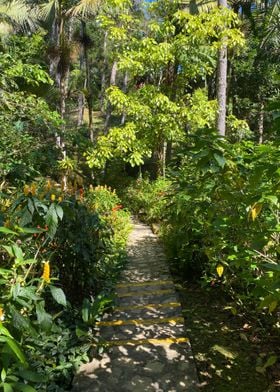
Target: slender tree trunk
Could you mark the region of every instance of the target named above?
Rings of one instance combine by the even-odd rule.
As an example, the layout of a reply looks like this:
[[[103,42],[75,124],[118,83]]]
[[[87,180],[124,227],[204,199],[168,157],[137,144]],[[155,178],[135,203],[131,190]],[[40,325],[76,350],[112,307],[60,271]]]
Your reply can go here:
[[[123,87],[123,92],[126,93],[127,93],[128,85],[128,72],[126,71],[124,76]],[[122,114],[121,125],[124,125],[126,120],[126,114],[125,112]]]
[[[88,107],[88,111],[89,131],[89,136],[91,141],[93,142],[94,140],[93,118],[93,95],[91,83],[91,76],[90,63],[88,53],[88,49],[86,45],[84,45],[84,56],[85,60],[86,80],[86,89],[87,93],[86,98]],[[86,35],[86,23],[82,22],[84,34],[85,37]]]
[[[50,60],[49,69],[50,76],[54,79],[58,87],[60,82],[57,78],[58,73],[57,70],[58,64],[60,59],[59,52],[59,27],[58,18],[54,17],[52,24],[51,35],[50,42],[53,49],[53,53],[50,55],[49,60]]]
[[[226,130],[226,109],[227,87],[227,47],[225,43],[219,50],[218,57],[217,81],[217,92],[218,108],[217,119],[216,123],[218,132],[221,136],[225,136]],[[218,0],[218,5],[221,7],[227,7],[227,0]]]
[[[260,108],[258,123],[259,139],[259,144],[263,144],[263,140],[264,124],[264,103],[262,102],[261,101]]]
[[[85,103],[85,97],[84,92],[86,91],[87,87],[87,78],[86,65],[85,52],[84,37],[85,33],[84,28],[84,22],[82,21],[81,20],[80,40],[81,38],[80,57],[80,70],[84,77],[83,90],[79,92],[78,103],[78,120],[77,125],[80,126],[83,124],[84,115]]]
[[[104,100],[106,85],[106,80],[107,62],[107,42],[108,32],[106,31],[104,35],[103,50],[103,64],[102,68],[101,85],[100,104],[101,109],[103,110],[104,104]]]
[[[78,112],[77,125],[80,126],[83,124],[84,113],[85,103],[85,98],[83,93],[82,90],[79,94],[78,101]]]
[[[65,120],[66,116],[66,100],[68,92],[70,71],[70,63],[61,57],[60,60],[60,71],[59,69],[60,77],[60,82],[59,86],[60,94],[60,113],[63,120]],[[59,35],[60,48],[64,48],[66,46],[71,42],[73,30],[73,20],[70,18],[68,26],[68,33],[65,32],[65,20],[60,16]],[[67,159],[67,151],[66,146],[62,138],[60,141],[60,146],[63,158],[63,159]],[[62,185],[65,192],[68,188],[68,176],[66,171],[62,179]],[[62,136],[65,132],[65,123],[62,126]],[[61,16],[61,10],[60,13]]]
[[[158,177],[163,176],[165,172],[166,150],[165,141],[164,143],[163,139],[159,139],[156,146],[155,146],[153,154],[153,166],[152,173],[153,179],[157,179]]]
[[[110,80],[110,86],[115,85],[116,85],[117,69],[118,64],[116,60],[113,63],[111,71]],[[111,117],[112,109],[110,104],[109,102],[106,114],[105,125],[105,132],[107,133],[108,130]]]
[[[162,166],[162,175],[165,179],[166,175],[166,166],[167,150],[167,143],[168,142],[164,141],[163,145],[163,149]]]

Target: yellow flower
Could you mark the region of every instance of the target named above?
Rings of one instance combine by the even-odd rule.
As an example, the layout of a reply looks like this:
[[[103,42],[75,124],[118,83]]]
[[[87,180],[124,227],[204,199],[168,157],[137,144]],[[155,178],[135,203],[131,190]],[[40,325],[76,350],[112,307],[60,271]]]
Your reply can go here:
[[[30,191],[30,190],[28,185],[24,185],[23,192],[25,196],[29,196],[28,195]]]
[[[50,266],[49,261],[48,261],[44,263],[44,266],[42,278],[46,283],[50,283]]]
[[[0,322],[4,321],[5,317],[4,315],[4,311],[2,307],[0,307]]]
[[[220,263],[216,268],[217,273],[220,278],[222,276],[224,271],[224,268]]]
[[[58,202],[62,202],[63,199],[62,196],[59,196],[58,198]]]
[[[50,196],[51,200],[52,201],[54,202],[56,198],[56,195],[55,194],[51,194],[51,198]]]
[[[37,190],[36,185],[37,184],[32,183],[30,189],[30,191],[33,196],[36,194],[36,188]]]
[[[49,178],[46,184],[45,189],[48,191],[51,189],[52,185],[50,180]]]

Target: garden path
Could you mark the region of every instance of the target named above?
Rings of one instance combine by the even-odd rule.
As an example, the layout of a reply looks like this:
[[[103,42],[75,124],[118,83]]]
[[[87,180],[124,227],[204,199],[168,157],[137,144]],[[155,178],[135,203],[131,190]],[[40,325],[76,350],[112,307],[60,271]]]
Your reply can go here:
[[[196,370],[189,341],[186,335],[181,309],[167,265],[163,249],[156,236],[151,231],[148,226],[140,223],[134,223],[133,231],[130,236],[128,249],[129,255],[129,261],[126,269],[122,274],[120,283],[116,286],[117,306],[112,314],[105,315],[102,321],[98,323],[99,335],[107,342],[108,350],[103,354],[81,367],[74,381],[74,392],[194,392],[198,390],[198,383]]]

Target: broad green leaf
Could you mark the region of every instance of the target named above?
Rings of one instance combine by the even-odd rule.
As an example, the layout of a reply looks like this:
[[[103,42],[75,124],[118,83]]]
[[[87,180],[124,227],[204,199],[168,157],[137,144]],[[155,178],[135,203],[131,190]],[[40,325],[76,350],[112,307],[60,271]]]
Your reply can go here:
[[[11,385],[7,383],[3,383],[3,388],[4,392],[13,392],[14,390]]]
[[[52,325],[52,318],[50,314],[45,311],[44,306],[42,302],[41,302],[36,305],[36,309],[37,319],[39,324],[43,329],[49,331]]]
[[[14,339],[7,336],[0,336],[0,341],[5,342],[16,356],[22,364],[26,365],[27,364],[25,356],[23,352],[18,344]]]
[[[38,234],[46,231],[44,229],[34,228],[23,227],[19,227],[19,231],[23,233],[30,234]]]
[[[20,383],[16,383],[15,385],[18,391],[23,392],[36,392],[36,391],[33,387],[26,384]]]
[[[25,369],[20,369],[18,373],[21,377],[28,381],[35,382],[46,382],[47,380],[47,376],[44,375],[36,372]]]
[[[12,337],[10,333],[6,327],[5,328],[1,322],[0,325],[0,334],[6,336],[10,337],[11,339]]]
[[[56,207],[55,207],[57,215],[61,221],[63,218],[63,210],[61,206],[60,205],[56,205]]]
[[[67,302],[66,301],[66,297],[62,289],[54,286],[49,286],[50,288],[51,293],[55,301],[59,304],[66,306]]]
[[[277,205],[278,204],[278,200],[277,196],[271,195],[267,196],[266,196],[263,198],[269,201],[274,205]]]
[[[18,235],[18,233],[11,230],[7,228],[2,226],[1,228],[0,226],[0,232],[7,234]]]
[[[263,367],[266,369],[268,367],[272,366],[276,363],[277,359],[277,356],[275,355],[273,355],[269,357]]]
[[[214,153],[214,157],[218,164],[221,168],[224,168],[226,161],[226,159],[221,155]]]

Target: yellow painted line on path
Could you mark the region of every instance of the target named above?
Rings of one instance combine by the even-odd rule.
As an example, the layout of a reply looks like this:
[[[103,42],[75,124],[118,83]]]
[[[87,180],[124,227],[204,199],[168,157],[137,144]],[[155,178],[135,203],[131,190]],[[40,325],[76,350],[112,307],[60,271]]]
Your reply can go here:
[[[138,291],[123,293],[117,293],[117,296],[121,298],[124,297],[140,296],[155,295],[167,294],[171,294],[175,293],[173,289],[164,289],[164,290],[146,291],[142,291],[136,292]]]
[[[148,286],[158,285],[173,284],[173,281],[171,280],[156,280],[154,281],[141,282],[121,283],[116,285],[117,288],[137,287]]]
[[[184,323],[184,318],[182,317],[169,317],[165,318],[144,319],[135,319],[119,320],[105,321],[101,321],[96,323],[97,326],[113,326],[132,325],[137,325],[135,326],[144,325],[150,325],[166,323],[175,324],[181,322],[179,323]]]
[[[150,339],[128,340],[122,340],[108,341],[104,342],[109,346],[116,346],[135,345],[143,345],[147,344],[160,345],[165,345],[163,344],[169,345],[173,343],[184,343],[189,342],[189,339],[185,337],[179,337],[177,338],[166,338],[162,339],[158,338]]]
[[[163,308],[174,308],[179,307],[182,305],[180,303],[176,302],[169,302],[171,303],[154,304],[136,305],[131,305],[115,307],[114,310],[117,311],[125,311],[147,309],[151,310],[155,310]]]

